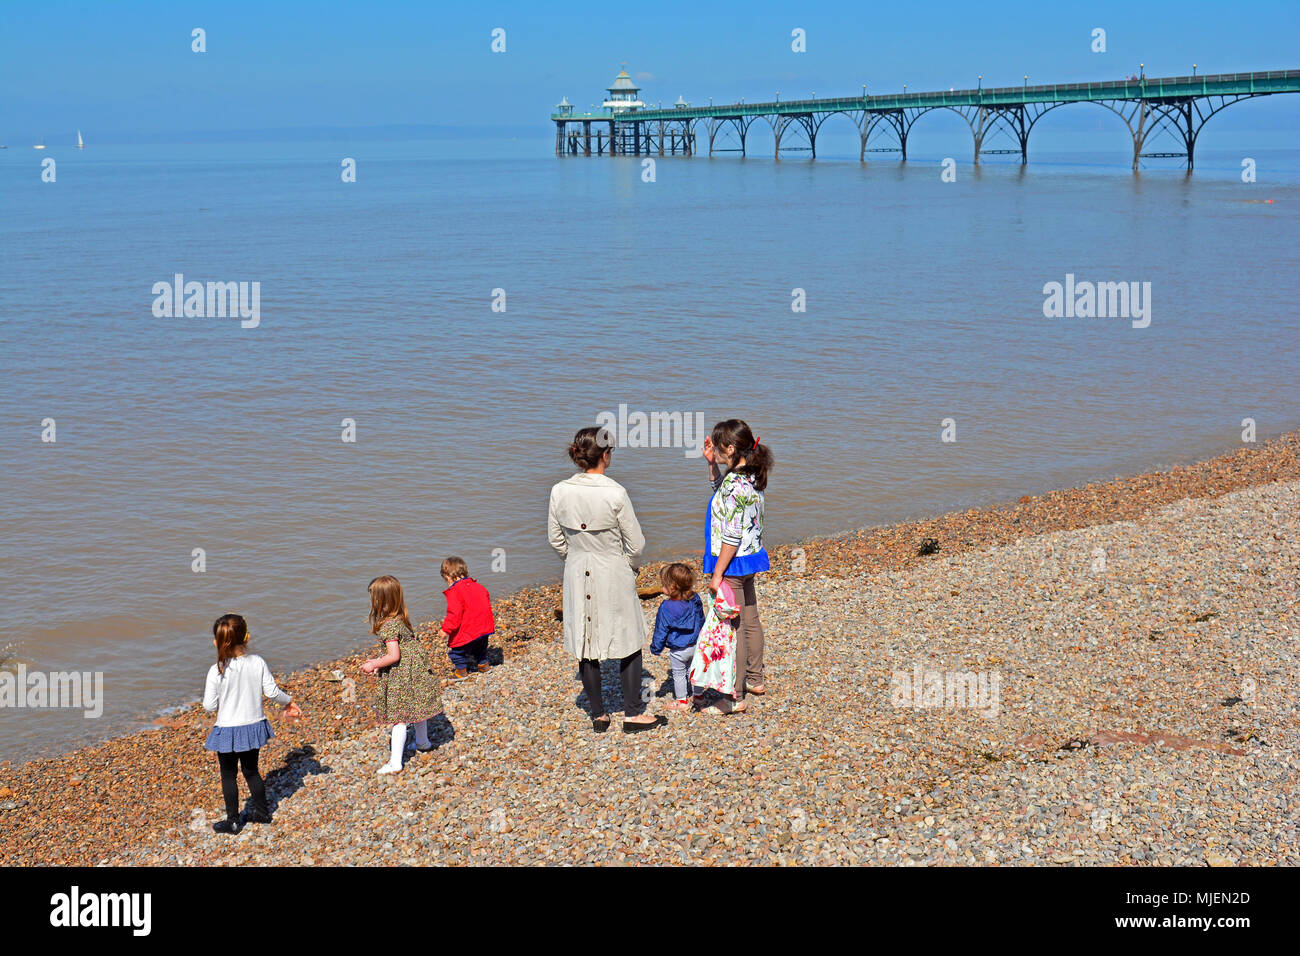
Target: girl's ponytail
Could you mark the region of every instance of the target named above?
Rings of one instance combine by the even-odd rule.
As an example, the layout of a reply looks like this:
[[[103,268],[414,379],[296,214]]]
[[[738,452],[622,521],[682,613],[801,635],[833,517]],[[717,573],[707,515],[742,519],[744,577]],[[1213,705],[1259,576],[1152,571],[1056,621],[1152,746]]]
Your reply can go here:
[[[711,436],[712,445],[717,448],[735,447],[734,459],[745,458],[745,465],[730,469],[750,477],[757,491],[765,490],[768,480],[768,472],[774,463],[774,457],[769,446],[761,442],[761,438],[754,435],[747,423],[739,419],[730,419],[715,424]]]
[[[235,656],[235,650],[247,643],[247,624],[242,616],[235,614],[226,614],[216,620],[213,625],[213,633],[216,643],[218,672],[223,675],[228,662]]]
[[[755,488],[760,492],[766,489],[768,478],[768,472],[774,462],[774,458],[768,445],[759,441],[746,456],[746,465],[740,470],[752,476]]]

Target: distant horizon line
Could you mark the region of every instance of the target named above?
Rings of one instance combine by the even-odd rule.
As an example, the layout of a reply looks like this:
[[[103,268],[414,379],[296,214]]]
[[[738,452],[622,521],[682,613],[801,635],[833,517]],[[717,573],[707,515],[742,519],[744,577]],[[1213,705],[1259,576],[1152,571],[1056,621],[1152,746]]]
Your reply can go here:
[[[163,143],[213,142],[230,139],[247,142],[320,138],[369,138],[381,134],[397,138],[419,139],[451,134],[467,138],[506,139],[532,135],[553,136],[549,123],[541,125],[531,123],[500,125],[456,124],[382,124],[363,126],[319,125],[243,128],[216,130],[160,131],[135,129],[107,131],[97,142],[107,145]],[[29,148],[38,143],[49,145],[75,144],[78,130],[66,135],[52,138],[43,134],[7,140],[4,133],[0,133],[0,143],[12,148],[22,146]],[[86,132],[94,127],[81,126],[80,131],[89,148],[92,139]]]

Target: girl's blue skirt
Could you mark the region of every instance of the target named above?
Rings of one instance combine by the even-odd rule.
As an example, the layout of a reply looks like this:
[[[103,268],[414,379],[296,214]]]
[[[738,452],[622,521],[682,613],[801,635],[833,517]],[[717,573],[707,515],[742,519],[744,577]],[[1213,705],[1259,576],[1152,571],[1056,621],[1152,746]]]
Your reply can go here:
[[[212,729],[205,743],[205,749],[223,753],[240,752],[260,749],[275,735],[269,723],[265,718],[255,723],[230,727],[217,726]]]

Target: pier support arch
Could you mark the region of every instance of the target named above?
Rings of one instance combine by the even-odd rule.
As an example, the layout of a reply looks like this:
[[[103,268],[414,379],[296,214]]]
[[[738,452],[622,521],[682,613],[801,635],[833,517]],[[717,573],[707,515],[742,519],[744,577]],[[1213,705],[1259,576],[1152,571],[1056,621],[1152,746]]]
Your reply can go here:
[[[818,120],[810,112],[801,114],[787,114],[765,117],[773,129],[775,141],[774,158],[779,160],[783,147],[788,152],[809,152],[811,158],[816,159],[816,137],[819,126],[830,114],[823,114]]]
[[[745,144],[748,130],[756,117],[737,115],[726,115],[722,116],[707,117],[704,121],[707,125],[709,136],[709,154],[711,158],[715,153],[726,152],[739,152],[743,157],[745,153]],[[719,144],[718,135],[733,131],[739,142],[739,147],[725,147]]]
[[[1142,158],[1186,158],[1186,170],[1190,172],[1194,169],[1195,145],[1201,131],[1207,121],[1226,107],[1240,101],[1253,98],[1261,94],[1248,93],[1239,95],[1214,95],[1185,98],[1096,101],[1100,105],[1116,113],[1128,126],[1133,142],[1133,169],[1138,170]],[[1162,134],[1169,134],[1181,149],[1168,151],[1148,151],[1151,140]]]
[[[980,165],[982,155],[1001,154],[1019,154],[1022,166],[1027,163],[1027,147],[1029,132],[1036,117],[1026,118],[1026,108],[1022,105],[995,107],[974,104],[966,106],[942,106],[904,110],[902,138],[904,143],[911,127],[921,115],[936,110],[948,110],[962,117],[967,123],[972,135],[974,165]],[[1001,133],[1009,136],[1014,148],[985,147],[990,135]]]
[[[903,110],[890,110],[879,112],[863,112],[859,118],[860,144],[860,161],[865,162],[867,153],[899,152],[902,160],[906,161],[907,124],[904,120]],[[897,145],[885,145],[891,143]]]

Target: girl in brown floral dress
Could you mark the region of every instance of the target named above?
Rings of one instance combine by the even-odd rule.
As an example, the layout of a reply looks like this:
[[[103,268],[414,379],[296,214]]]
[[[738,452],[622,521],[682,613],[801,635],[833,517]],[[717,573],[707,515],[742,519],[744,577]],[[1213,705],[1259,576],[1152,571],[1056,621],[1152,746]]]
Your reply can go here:
[[[373,634],[377,634],[384,645],[385,653],[364,662],[360,669],[366,674],[377,674],[379,678],[379,716],[384,725],[392,725],[390,761],[377,771],[381,774],[401,772],[408,723],[414,728],[417,751],[425,752],[433,749],[428,737],[427,720],[442,713],[439,680],[434,676],[426,651],[415,636],[411,626],[401,585],[394,576],[384,575],[373,580],[369,587],[371,606],[369,618]]]

